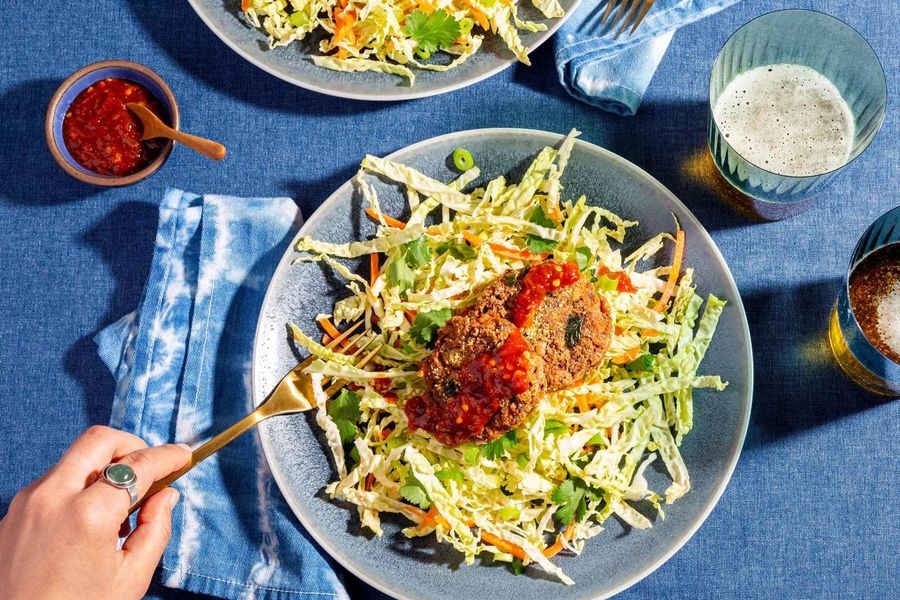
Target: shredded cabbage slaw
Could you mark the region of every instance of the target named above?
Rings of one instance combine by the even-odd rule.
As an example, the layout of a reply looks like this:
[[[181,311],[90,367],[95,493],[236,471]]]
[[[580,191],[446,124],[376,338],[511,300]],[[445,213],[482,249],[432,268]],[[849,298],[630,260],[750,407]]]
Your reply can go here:
[[[522,63],[530,64],[526,49],[520,38],[519,31],[536,32],[547,30],[546,24],[519,19],[516,0],[242,0],[242,9],[248,23],[267,32],[270,47],[284,46],[305,39],[314,32],[325,34],[318,44],[321,55],[312,57],[316,65],[339,71],[375,71],[405,77],[412,86],[415,81],[415,70],[447,71],[460,65],[478,50],[488,32],[497,34]],[[533,5],[548,19],[563,17],[564,11],[558,0],[531,0]],[[432,53],[442,52],[447,60],[432,60]]]
[[[346,244],[331,244],[303,237],[298,243],[299,261],[324,261],[346,280],[349,295],[335,304],[333,315],[319,315],[329,326],[363,319],[379,345],[372,368],[358,369],[346,355],[329,350],[294,327],[295,342],[318,358],[306,370],[312,374],[318,423],[325,433],[336,467],[337,479],[326,487],[327,494],[356,504],[362,525],[381,536],[381,513],[401,513],[412,522],[402,533],[410,537],[433,535],[456,548],[469,564],[484,551],[518,569],[532,562],[565,583],[574,583],[550,558],[558,552],[581,553],[586,540],[598,535],[611,514],[640,530],[652,526],[649,505],[664,519],[662,504],[671,504],[690,490],[690,477],[678,447],[693,425],[693,390],[726,388],[719,376],[698,374],[725,302],[711,295],[704,302],[692,284],[693,270],[667,266],[641,267],[656,262],[666,243],[684,237],[661,232],[626,257],[620,252],[628,231],[635,224],[581,198],[563,201],[561,179],[578,132],[573,130],[558,148],[544,147],[518,183],[499,177],[472,191],[463,191],[481,175],[477,165],[446,184],[393,161],[367,155],[355,181],[369,203],[368,214],[380,222],[374,239]],[[483,286],[504,273],[550,256],[563,261],[576,261],[611,306],[615,334],[605,359],[577,387],[547,394],[521,427],[486,445],[445,446],[423,430],[410,431],[403,408],[405,400],[424,391],[417,363],[428,354],[434,328],[452,312],[472,304]],[[382,176],[405,186],[411,216],[405,223],[383,214],[370,176]],[[672,479],[666,490],[650,490],[643,472],[655,460],[660,460]],[[371,255],[372,275],[369,280],[352,272],[340,259]],[[340,378],[350,383],[337,400],[329,401],[321,387],[325,376]]]

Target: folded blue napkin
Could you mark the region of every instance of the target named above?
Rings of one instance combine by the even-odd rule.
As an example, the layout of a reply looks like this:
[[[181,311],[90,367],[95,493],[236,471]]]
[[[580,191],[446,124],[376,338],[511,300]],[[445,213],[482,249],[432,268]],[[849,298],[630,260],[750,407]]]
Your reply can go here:
[[[668,47],[676,29],[710,15],[740,0],[656,0],[634,34],[623,33],[616,36],[617,27],[612,28],[609,22],[601,29],[600,22],[610,0],[583,0],[577,9],[563,25],[555,36],[556,63],[561,83],[570,94],[576,98],[610,112],[627,116],[635,114],[651,80]],[[613,16],[619,11],[616,6]]]
[[[175,441],[197,445],[252,411],[250,391],[251,354],[257,318],[268,281],[301,220],[297,206],[290,198],[241,198],[194,194],[168,189],[161,204],[158,230],[149,278],[138,309],[96,335],[100,355],[118,381],[110,425],[135,433],[152,445]],[[281,599],[347,597],[342,581],[329,561],[296,520],[273,482],[255,432],[241,437],[176,482],[182,498],[173,515],[173,536],[161,563],[163,584],[167,586],[227,598]]]

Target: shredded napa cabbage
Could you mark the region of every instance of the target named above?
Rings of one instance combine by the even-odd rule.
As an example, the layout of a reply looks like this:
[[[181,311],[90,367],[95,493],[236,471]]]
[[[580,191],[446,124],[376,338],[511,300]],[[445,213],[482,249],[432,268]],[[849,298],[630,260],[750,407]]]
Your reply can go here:
[[[415,70],[447,71],[460,65],[479,49],[486,35],[496,34],[521,62],[530,64],[520,33],[546,31],[547,24],[520,20],[516,1],[498,0],[243,0],[242,9],[247,22],[268,34],[271,48],[307,41],[315,36],[320,54],[312,58],[316,65],[338,71],[371,71],[392,74],[405,78],[411,86],[415,84]],[[530,0],[546,19],[560,19],[566,13],[558,0]]]
[[[698,372],[726,303],[712,295],[702,299],[695,290],[691,268],[675,274],[678,282],[664,311],[653,310],[671,276],[663,255],[670,233],[660,233],[623,258],[621,247],[634,223],[581,199],[563,200],[561,179],[578,134],[574,130],[559,147],[542,150],[518,183],[499,177],[482,186],[464,191],[479,174],[475,168],[446,184],[388,159],[366,156],[356,182],[380,223],[372,240],[337,245],[306,238],[298,242],[299,260],[324,260],[346,279],[349,295],[338,303],[331,318],[336,326],[363,318],[369,331],[357,342],[357,356],[370,351],[375,359],[363,368],[353,366],[356,359],[327,348],[295,328],[296,343],[317,358],[306,370],[314,375],[316,419],[325,433],[338,473],[326,492],[358,506],[361,524],[381,536],[381,512],[401,513],[413,523],[403,531],[409,537],[432,535],[456,548],[470,564],[481,553],[490,553],[495,561],[518,562],[508,548],[484,541],[494,536],[519,549],[526,563],[534,563],[567,584],[573,582],[544,553],[556,542],[566,553],[581,553],[586,540],[599,534],[612,514],[639,530],[650,527],[665,503],[671,503],[690,491],[690,477],[678,446],[693,426],[693,392],[698,389],[723,390],[727,384],[717,376]],[[423,430],[410,431],[403,408],[405,401],[425,389],[417,365],[429,352],[430,335],[453,311],[473,304],[483,285],[546,254],[561,261],[575,261],[611,307],[616,332],[605,360],[576,387],[547,394],[520,428],[487,445],[448,447]],[[405,188],[411,216],[404,226],[384,217],[374,191],[365,181],[372,177],[389,178]],[[377,254],[380,269],[372,281],[354,273],[337,259]],[[322,388],[323,376],[352,383],[327,411]],[[672,479],[665,490],[651,490],[644,472],[655,459]],[[626,276],[633,288],[618,286]]]

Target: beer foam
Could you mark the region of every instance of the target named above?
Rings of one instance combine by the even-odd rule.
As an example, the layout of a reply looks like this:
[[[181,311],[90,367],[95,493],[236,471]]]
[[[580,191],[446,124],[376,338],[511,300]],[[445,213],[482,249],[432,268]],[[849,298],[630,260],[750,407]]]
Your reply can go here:
[[[848,105],[832,82],[810,67],[792,64],[773,64],[751,69],[735,77],[718,98],[713,113],[720,130],[734,150],[751,163],[773,173],[788,176],[810,176],[829,172],[844,165],[849,160],[855,130],[854,117]]]
[[[878,332],[885,345],[900,356],[900,281],[895,281],[889,291],[885,294],[879,297],[877,305],[877,322]]]

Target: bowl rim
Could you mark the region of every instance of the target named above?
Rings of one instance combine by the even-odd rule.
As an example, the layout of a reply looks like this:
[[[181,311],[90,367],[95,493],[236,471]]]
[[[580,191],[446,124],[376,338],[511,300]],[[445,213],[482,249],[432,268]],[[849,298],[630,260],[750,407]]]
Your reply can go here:
[[[161,91],[164,97],[158,99],[166,103],[170,113],[171,127],[177,131],[180,127],[180,111],[174,94],[168,85],[156,72],[141,64],[127,60],[106,60],[87,65],[74,72],[62,82],[48,103],[45,119],[45,136],[48,148],[57,164],[70,176],[85,183],[105,187],[114,187],[131,185],[148,177],[161,168],[172,152],[175,142],[168,139],[158,156],[141,170],[121,177],[87,173],[77,168],[65,158],[60,150],[54,130],[54,117],[60,109],[63,96],[75,83],[91,73],[110,68],[118,68],[136,72],[153,81]]]

